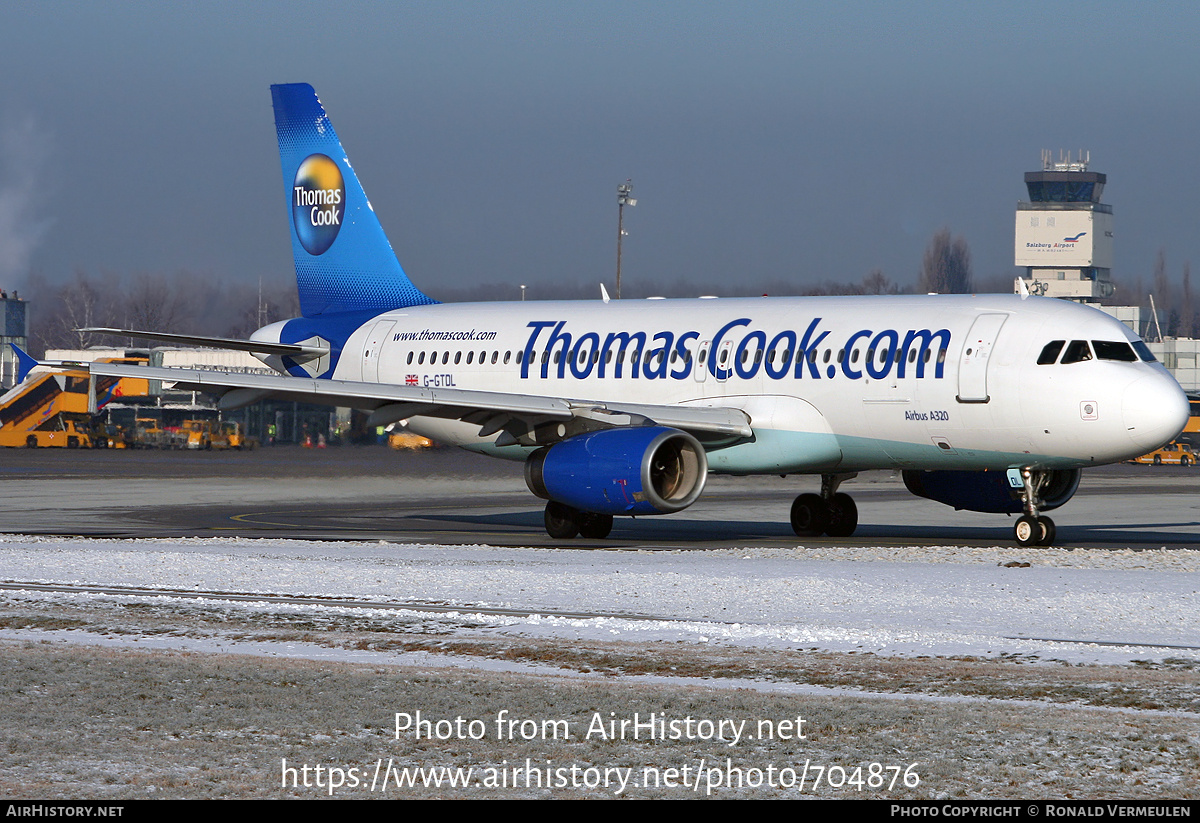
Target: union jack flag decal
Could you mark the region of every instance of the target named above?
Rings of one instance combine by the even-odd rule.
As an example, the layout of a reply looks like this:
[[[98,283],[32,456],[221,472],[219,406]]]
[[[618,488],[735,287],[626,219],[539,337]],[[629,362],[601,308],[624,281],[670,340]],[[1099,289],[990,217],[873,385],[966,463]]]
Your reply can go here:
[[[406,385],[418,385],[418,376],[414,374],[410,374],[406,376],[405,381]]]

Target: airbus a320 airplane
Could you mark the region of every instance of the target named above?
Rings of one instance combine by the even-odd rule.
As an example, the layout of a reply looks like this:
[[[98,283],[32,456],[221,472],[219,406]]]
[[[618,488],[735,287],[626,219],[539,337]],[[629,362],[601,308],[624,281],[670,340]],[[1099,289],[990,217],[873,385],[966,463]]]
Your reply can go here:
[[[278,376],[93,364],[93,374],[148,377],[219,395],[221,408],[232,409],[269,396],[367,410],[371,427],[406,420],[411,431],[476,452],[524,462],[528,488],[546,502],[545,528],[554,538],[607,537],[615,517],[679,512],[698,500],[709,473],[820,476],[820,493],[802,493],[791,506],[791,523],[798,536],[850,536],[858,523],[856,505],[838,484],[864,470],[900,470],[911,492],[963,510],[1018,514],[1014,538],[1023,545],[1053,543],[1055,524],[1043,514],[1072,498],[1084,468],[1140,456],[1179,435],[1188,418],[1188,401],[1176,382],[1126,326],[1094,309],[1061,300],[1015,296],[895,296],[440,304],[416,288],[402,270],[312,86],[297,84],[271,87],[302,316],[265,326],[246,341],[110,329],[146,338],[250,351],[279,372]]]

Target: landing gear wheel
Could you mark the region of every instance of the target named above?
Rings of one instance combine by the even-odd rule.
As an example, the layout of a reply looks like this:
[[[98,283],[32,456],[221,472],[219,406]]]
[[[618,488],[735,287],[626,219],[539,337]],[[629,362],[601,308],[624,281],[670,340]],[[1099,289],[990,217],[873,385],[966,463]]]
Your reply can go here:
[[[1014,528],[1014,536],[1017,543],[1022,546],[1028,546],[1037,545],[1042,534],[1042,528],[1039,524],[1037,519],[1029,515],[1023,515],[1017,519]]]
[[[1014,529],[1014,535],[1017,542],[1023,546],[1049,546],[1054,543],[1056,536],[1056,527],[1054,521],[1048,517],[1040,516],[1035,518],[1029,515],[1022,515],[1016,522]]]
[[[549,536],[556,539],[574,539],[581,529],[578,520],[580,513],[572,507],[551,500],[546,506],[544,514],[544,522],[546,530]]]
[[[828,525],[830,517],[830,508],[818,494],[806,493],[797,497],[793,503],[790,516],[792,528],[797,535],[803,537],[812,537],[819,536],[824,533]]]
[[[857,506],[849,495],[842,493],[836,493],[828,504],[829,518],[825,531],[830,537],[849,537],[854,533],[858,520]]]
[[[610,534],[613,524],[613,516],[609,515],[585,512],[580,514],[579,523],[579,532],[582,537],[590,539],[604,539]]]
[[[1038,521],[1039,529],[1039,537],[1036,545],[1049,546],[1053,544],[1056,536],[1056,528],[1053,520],[1048,517],[1039,517]]]

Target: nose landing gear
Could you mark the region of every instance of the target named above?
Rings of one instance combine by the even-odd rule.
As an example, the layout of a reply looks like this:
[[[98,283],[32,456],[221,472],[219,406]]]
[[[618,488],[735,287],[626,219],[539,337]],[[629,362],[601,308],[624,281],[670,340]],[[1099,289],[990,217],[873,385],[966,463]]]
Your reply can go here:
[[[1049,517],[1041,516],[1022,515],[1017,521],[1014,527],[1014,536],[1019,545],[1026,546],[1034,545],[1047,546],[1052,544],[1056,535],[1055,523]]]
[[[1048,517],[1040,515],[1040,508],[1043,502],[1040,493],[1048,477],[1048,473],[1025,468],[1021,472],[1024,485],[1022,496],[1024,507],[1024,514],[1018,518],[1014,526],[1014,536],[1017,543],[1022,546],[1051,546],[1056,538],[1056,528],[1054,522]]]

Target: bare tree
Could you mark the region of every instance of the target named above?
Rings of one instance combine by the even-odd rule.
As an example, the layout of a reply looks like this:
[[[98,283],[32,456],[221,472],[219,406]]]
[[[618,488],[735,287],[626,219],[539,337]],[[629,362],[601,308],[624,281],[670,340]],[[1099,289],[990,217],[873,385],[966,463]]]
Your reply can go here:
[[[71,282],[55,287],[40,277],[30,277],[27,286],[36,313],[30,327],[33,349],[39,355],[49,348],[81,349],[106,342],[100,336],[79,330],[88,327],[110,325],[113,318],[113,307],[119,299],[115,277],[98,278],[78,269]]]
[[[1178,334],[1183,337],[1193,338],[1196,330],[1194,301],[1190,283],[1190,261],[1184,264],[1182,279],[1181,324]]]
[[[148,341],[77,331],[89,327],[112,327],[239,337],[248,335],[263,324],[300,315],[295,283],[290,278],[262,284],[228,284],[219,278],[184,270],[173,274],[141,273],[123,278],[113,273],[94,275],[79,269],[69,283],[53,283],[37,272],[27,276],[23,294],[33,306],[29,330],[34,354],[41,356],[47,348],[81,349],[97,345],[153,345]]]
[[[81,270],[77,270],[74,282],[59,290],[64,337],[70,338],[75,348],[83,349],[98,343],[96,335],[81,329],[105,325],[110,321],[112,301],[108,292],[102,285],[94,281]]]
[[[213,333],[230,337],[247,337],[256,329],[277,321],[298,316],[300,312],[296,287],[292,284],[282,285],[264,283],[260,289],[245,288],[238,291],[236,296],[229,301],[240,311],[234,316],[225,315],[212,319],[217,322],[203,324],[206,333]]]
[[[898,293],[898,286],[890,282],[889,278],[885,276],[882,270],[877,268],[873,270],[865,276],[862,282],[862,289],[864,294],[894,294]]]
[[[1166,269],[1165,254],[1165,250],[1161,249],[1157,253],[1154,270],[1154,292],[1158,299],[1164,301],[1169,300],[1170,285]]]
[[[178,277],[173,284],[162,274],[141,273],[135,276],[123,302],[127,312],[126,327],[154,331],[164,331],[169,330],[188,331],[191,324],[190,307],[192,302],[187,298],[192,291],[202,289],[204,284],[203,279]]]
[[[927,293],[971,293],[973,289],[970,251],[965,239],[961,236],[952,239],[949,228],[944,228],[935,234],[925,252],[919,282],[921,291]]]

